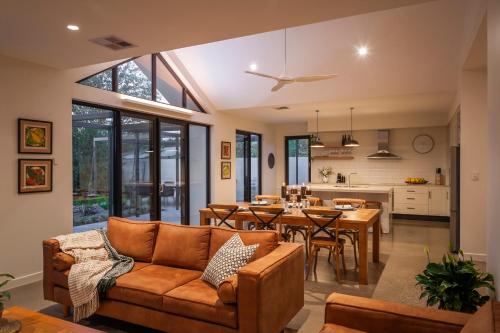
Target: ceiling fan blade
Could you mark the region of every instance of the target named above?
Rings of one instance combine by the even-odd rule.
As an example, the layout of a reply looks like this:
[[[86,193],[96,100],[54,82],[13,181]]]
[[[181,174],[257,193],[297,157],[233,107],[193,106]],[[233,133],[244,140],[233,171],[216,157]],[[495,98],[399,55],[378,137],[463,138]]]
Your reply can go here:
[[[272,87],[271,91],[274,92],[278,91],[280,89],[286,84],[287,84],[287,82],[280,80],[278,80],[278,83],[274,86]]]
[[[334,78],[338,76],[337,74],[330,74],[326,75],[318,75],[302,76],[296,77],[292,80],[295,82],[311,82],[323,80],[330,79]]]
[[[262,77],[267,78],[273,79],[279,81],[279,78],[274,76],[261,73],[249,71],[245,71],[245,73],[254,75]]]

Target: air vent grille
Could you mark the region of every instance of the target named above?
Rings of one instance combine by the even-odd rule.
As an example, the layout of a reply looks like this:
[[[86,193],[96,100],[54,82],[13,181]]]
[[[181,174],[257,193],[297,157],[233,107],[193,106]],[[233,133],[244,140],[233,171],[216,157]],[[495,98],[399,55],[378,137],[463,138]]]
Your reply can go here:
[[[97,44],[108,48],[115,51],[121,50],[129,48],[136,47],[137,46],[120,38],[115,36],[109,36],[107,37],[103,37],[91,39],[90,41]]]
[[[278,106],[280,107],[275,107],[276,110],[289,110],[289,107],[287,106]]]

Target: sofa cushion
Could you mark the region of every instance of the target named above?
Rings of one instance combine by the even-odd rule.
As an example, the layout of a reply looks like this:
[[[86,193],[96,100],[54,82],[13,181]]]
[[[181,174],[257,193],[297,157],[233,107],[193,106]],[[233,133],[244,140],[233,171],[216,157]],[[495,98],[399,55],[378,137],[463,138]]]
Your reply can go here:
[[[217,288],[218,288],[221,282],[228,277],[237,273],[238,269],[246,265],[254,254],[259,245],[257,244],[245,246],[240,237],[236,232],[217,252],[210,261],[201,278],[210,283]]]
[[[260,244],[252,260],[262,257],[274,250],[278,245],[278,233],[271,230],[248,231],[242,230],[235,230],[217,227],[211,227],[211,233],[209,258],[212,258],[218,250],[234,233],[238,233],[244,244],[247,245]]]
[[[232,304],[237,303],[238,276],[235,274],[222,281],[219,285],[217,289],[217,293],[222,302],[226,304]]]
[[[203,271],[207,265],[208,259],[208,252],[210,240],[210,227],[195,227],[176,225],[174,224],[160,223],[153,259],[154,264],[185,268]]]
[[[162,309],[162,295],[169,291],[201,276],[201,272],[193,270],[189,270],[158,265],[150,265],[139,270],[131,272],[121,276],[116,280],[116,284],[113,288],[109,289],[106,296],[111,299],[122,301],[156,309]]]
[[[120,254],[131,257],[135,260],[145,262],[151,262],[154,248],[158,222],[148,222],[144,221],[138,222],[122,218],[110,217],[108,221],[107,234],[111,244]]]
[[[473,333],[477,332],[486,333],[493,333],[494,331],[493,302],[490,300],[474,313],[460,332],[463,333]]]
[[[184,285],[167,292],[163,297],[163,310],[167,312],[191,318],[197,319],[235,328],[237,327],[237,312],[236,305],[232,305],[224,304],[218,297],[216,288],[201,279],[196,279]]]
[[[329,323],[324,325],[319,333],[367,333],[364,331],[357,330],[355,329],[347,328],[347,327]]]

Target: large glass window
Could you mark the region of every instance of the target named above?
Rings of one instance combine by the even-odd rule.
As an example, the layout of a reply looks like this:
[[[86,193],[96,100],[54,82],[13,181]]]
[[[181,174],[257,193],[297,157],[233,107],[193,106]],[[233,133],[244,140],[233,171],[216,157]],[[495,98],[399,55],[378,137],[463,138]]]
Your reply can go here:
[[[117,92],[123,94],[171,105],[173,106],[186,108],[198,112],[205,112],[193,95],[186,87],[184,83],[177,77],[163,56],[159,54],[147,55],[126,61],[96,74],[81,80],[78,83],[105,90]]]
[[[189,203],[190,215],[190,225],[199,225],[199,209],[206,207],[206,203],[208,202],[209,178],[208,163],[208,142],[209,138],[208,133],[208,127],[197,125],[189,125],[189,175],[190,179],[189,184],[189,188],[190,198]]]
[[[151,68],[152,64],[151,55],[146,55],[124,63],[117,67],[118,84],[117,87],[119,93],[150,100],[152,99],[152,70]]]
[[[290,185],[299,185],[303,183],[307,184],[310,180],[310,159],[309,136],[298,136],[296,137],[286,137],[285,140],[286,172],[286,182]]]
[[[74,104],[72,109],[73,127],[72,141],[73,145],[73,223],[75,231],[84,231],[101,227],[105,227],[109,215],[112,210],[112,197],[111,188],[113,159],[111,152],[113,132],[113,115],[112,111],[82,105]]]

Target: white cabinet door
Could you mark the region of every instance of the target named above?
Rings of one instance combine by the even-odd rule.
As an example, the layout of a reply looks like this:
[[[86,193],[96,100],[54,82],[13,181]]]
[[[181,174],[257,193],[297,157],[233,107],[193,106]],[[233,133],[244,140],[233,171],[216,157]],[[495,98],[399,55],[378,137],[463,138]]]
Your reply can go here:
[[[449,188],[431,188],[429,192],[429,215],[434,216],[450,216],[449,190]]]

